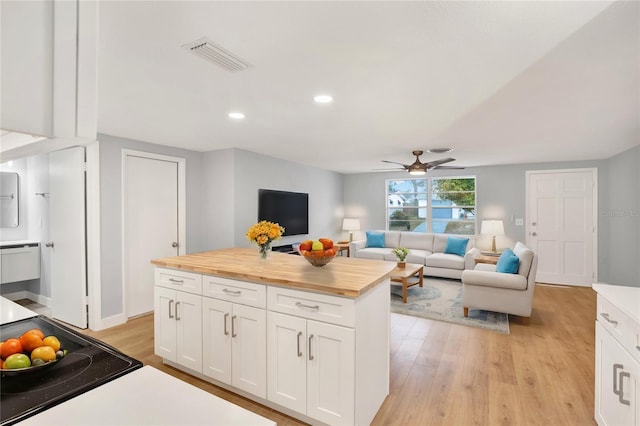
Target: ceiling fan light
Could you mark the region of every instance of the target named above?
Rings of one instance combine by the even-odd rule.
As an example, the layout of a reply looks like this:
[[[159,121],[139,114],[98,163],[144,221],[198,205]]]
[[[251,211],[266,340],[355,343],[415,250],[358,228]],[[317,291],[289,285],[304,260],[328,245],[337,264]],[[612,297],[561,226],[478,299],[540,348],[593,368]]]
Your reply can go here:
[[[409,174],[412,175],[419,176],[417,175],[422,175],[426,174],[426,171],[421,169],[411,169],[413,170],[409,170]]]

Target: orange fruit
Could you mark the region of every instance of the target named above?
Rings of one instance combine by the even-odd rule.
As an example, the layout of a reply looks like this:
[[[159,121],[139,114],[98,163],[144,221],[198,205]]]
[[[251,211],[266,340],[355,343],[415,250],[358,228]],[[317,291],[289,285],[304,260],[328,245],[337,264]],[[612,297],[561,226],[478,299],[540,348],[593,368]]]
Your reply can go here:
[[[327,250],[332,248],[334,244],[332,240],[328,238],[319,238],[319,240],[323,245],[324,250]]]
[[[42,340],[45,336],[42,330],[41,329],[33,328],[35,329],[31,329],[23,333],[23,335],[29,333],[36,333]]]
[[[53,361],[56,359],[56,351],[52,347],[48,346],[41,346],[34,349],[31,353],[31,361],[36,359],[40,359],[46,362]]]
[[[0,349],[0,355],[4,360],[11,355],[17,353],[22,353],[23,349],[19,339],[14,338],[10,338],[3,342],[2,346]]]
[[[48,336],[43,339],[43,345],[49,346],[53,348],[56,352],[60,349],[61,345],[59,340],[57,337],[53,336]]]
[[[41,336],[35,331],[32,330],[22,334],[19,339],[24,351],[30,352],[34,349],[43,345],[43,340]]]

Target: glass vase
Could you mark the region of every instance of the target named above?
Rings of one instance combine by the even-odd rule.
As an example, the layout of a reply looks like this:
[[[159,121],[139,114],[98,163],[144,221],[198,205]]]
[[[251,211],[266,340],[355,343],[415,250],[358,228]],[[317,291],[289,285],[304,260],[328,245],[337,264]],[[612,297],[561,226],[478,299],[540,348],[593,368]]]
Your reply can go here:
[[[268,259],[269,254],[271,251],[271,244],[269,243],[265,243],[267,244],[258,245],[261,259],[265,260]]]

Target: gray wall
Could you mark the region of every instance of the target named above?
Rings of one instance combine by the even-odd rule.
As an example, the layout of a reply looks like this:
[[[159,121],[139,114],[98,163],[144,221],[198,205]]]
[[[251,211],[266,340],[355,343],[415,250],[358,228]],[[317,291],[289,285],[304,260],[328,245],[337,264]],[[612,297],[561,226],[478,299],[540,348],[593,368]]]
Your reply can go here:
[[[582,168],[597,168],[599,193],[598,208],[598,264],[599,280],[613,284],[640,286],[640,275],[637,264],[640,257],[638,242],[640,238],[638,204],[640,181],[637,174],[640,167],[640,147],[636,147],[607,160],[524,164],[500,166],[475,167],[462,170],[433,170],[429,176],[451,176],[474,175],[477,179],[477,210],[478,222],[485,218],[504,220],[506,236],[497,239],[497,245],[504,247],[512,245],[516,241],[526,241],[526,226],[516,226],[511,217],[526,219],[525,174],[526,170],[540,170]],[[344,175],[345,216],[360,218],[362,229],[357,236],[362,238],[366,229],[385,229],[385,179],[408,178],[405,172]],[[625,217],[605,217],[603,213],[608,209],[617,209],[636,212]],[[478,244],[480,248],[488,247],[489,241],[479,237]]]
[[[609,184],[605,191],[601,191],[603,201],[599,213],[601,228],[600,236],[606,233],[609,246],[608,255],[605,259],[607,272],[606,282],[623,285],[640,286],[640,158],[640,145],[609,159],[608,162]]]

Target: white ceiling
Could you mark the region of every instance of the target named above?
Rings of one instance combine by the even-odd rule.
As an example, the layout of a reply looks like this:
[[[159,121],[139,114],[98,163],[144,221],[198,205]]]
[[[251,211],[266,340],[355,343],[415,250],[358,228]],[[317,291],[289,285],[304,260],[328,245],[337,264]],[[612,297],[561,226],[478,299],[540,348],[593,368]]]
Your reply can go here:
[[[99,13],[98,129],[100,133],[201,151],[235,147],[343,173],[366,172],[387,166],[382,159],[412,163],[411,150],[451,146],[456,166],[468,166],[607,158],[640,143],[639,2],[581,1],[513,1],[333,2],[101,1]],[[206,61],[180,47],[204,36],[251,63],[250,69],[232,73]],[[319,93],[331,93],[336,100],[327,106],[313,103],[312,97]],[[241,110],[247,118],[240,122],[228,119],[227,112]],[[425,154],[423,162],[444,157],[440,154]]]

